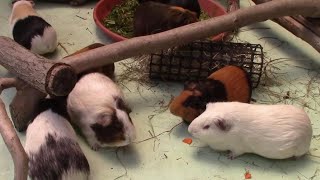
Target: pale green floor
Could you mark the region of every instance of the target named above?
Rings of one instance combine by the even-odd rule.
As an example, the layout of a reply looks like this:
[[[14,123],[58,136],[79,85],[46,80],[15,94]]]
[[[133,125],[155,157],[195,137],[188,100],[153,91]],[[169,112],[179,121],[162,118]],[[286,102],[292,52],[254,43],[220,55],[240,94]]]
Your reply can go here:
[[[121,179],[133,179],[137,180],[148,179],[173,179],[177,180],[188,179],[233,179],[237,180],[244,179],[244,174],[246,169],[250,170],[253,179],[320,179],[320,138],[319,134],[320,88],[320,55],[308,45],[271,21],[267,21],[242,28],[238,39],[252,43],[260,43],[266,52],[267,60],[278,59],[269,64],[268,73],[272,80],[263,77],[262,82],[266,85],[254,90],[253,97],[259,103],[283,103],[294,104],[298,106],[309,106],[305,109],[308,113],[312,121],[314,132],[310,153],[317,157],[306,156],[298,160],[271,160],[249,154],[240,157],[234,160],[228,160],[225,153],[218,153],[206,147],[196,140],[191,146],[182,143],[183,138],[190,136],[187,131],[187,126],[182,124],[173,129],[172,134],[164,133],[157,138],[136,144],[118,151],[118,159],[115,149],[107,149],[97,152],[92,151],[81,138],[79,140],[82,148],[90,163],[92,179],[98,180],[107,179],[114,179],[122,175]],[[133,108],[132,117],[137,130],[137,142],[150,137],[149,131],[153,133],[152,126],[156,135],[169,130],[181,121],[179,117],[172,116],[168,110],[161,113],[161,104],[167,104],[173,95],[177,95],[182,88],[182,84],[166,83],[161,83],[157,86],[151,87],[134,82],[121,82],[126,84],[126,88],[122,86],[129,103]],[[95,42],[101,42],[106,43],[111,42],[96,27],[92,19],[93,3],[83,7],[75,8],[65,5],[38,3],[35,9],[58,30],[59,42],[66,48],[69,53]],[[0,180],[13,179],[13,166],[10,156],[1,138],[0,143]],[[11,36],[8,30],[7,21],[11,9],[7,0],[0,0],[0,35]],[[16,91],[10,89],[3,92],[2,99],[8,104]],[[57,59],[68,54],[59,46],[57,52],[50,58]],[[121,73],[122,65],[117,63],[117,74]],[[6,70],[2,68],[0,72],[3,77],[8,75]],[[24,145],[25,134],[21,132],[20,137]],[[290,91],[290,98],[286,100],[282,98]],[[248,6],[250,1],[243,1],[241,6]],[[76,15],[86,18],[86,20],[80,19]],[[148,119],[153,116],[152,120]]]

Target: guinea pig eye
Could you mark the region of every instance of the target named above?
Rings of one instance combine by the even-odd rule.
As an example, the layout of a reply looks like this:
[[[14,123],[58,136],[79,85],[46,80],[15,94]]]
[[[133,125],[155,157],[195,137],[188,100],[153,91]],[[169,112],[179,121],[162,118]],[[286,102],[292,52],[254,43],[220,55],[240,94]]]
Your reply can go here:
[[[202,128],[205,129],[209,129],[210,127],[210,125],[206,125]]]

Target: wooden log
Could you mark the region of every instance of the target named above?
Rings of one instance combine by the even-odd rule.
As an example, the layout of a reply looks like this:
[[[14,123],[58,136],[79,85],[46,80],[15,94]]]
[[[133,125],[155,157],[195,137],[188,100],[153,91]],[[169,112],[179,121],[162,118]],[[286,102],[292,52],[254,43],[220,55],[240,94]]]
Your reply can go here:
[[[320,26],[318,21],[318,25],[315,20],[313,20],[310,18],[307,19],[300,15],[297,16],[293,16],[292,18],[303,25],[304,26],[315,34],[320,37]]]
[[[17,131],[21,132],[26,130],[29,123],[32,120],[36,117],[38,113],[40,100],[41,100],[46,97],[46,93],[44,93],[35,89],[29,85],[25,83],[23,87],[17,88],[17,91],[15,96],[9,106],[9,108],[12,120],[15,127]]]
[[[7,37],[0,37],[0,61],[1,65],[24,81],[31,85],[36,89],[44,93],[56,96],[60,96],[67,95],[71,91],[75,84],[77,80],[76,75],[72,67],[64,63],[57,63],[50,61],[43,57],[30,52],[30,51],[19,45],[11,39]]]

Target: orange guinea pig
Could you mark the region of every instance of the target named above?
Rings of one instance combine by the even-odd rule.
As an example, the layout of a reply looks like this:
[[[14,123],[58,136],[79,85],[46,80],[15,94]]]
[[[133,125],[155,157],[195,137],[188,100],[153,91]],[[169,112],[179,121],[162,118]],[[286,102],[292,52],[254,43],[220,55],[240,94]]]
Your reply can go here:
[[[206,108],[206,104],[210,102],[236,101],[241,102],[248,103],[250,102],[251,94],[252,90],[250,80],[245,70],[240,67],[234,66],[226,66],[211,74],[206,80],[198,81],[187,81],[184,86],[184,90],[181,92],[179,96],[175,97],[171,103],[169,108],[171,113],[182,118],[185,122],[190,123],[203,112]]]
[[[112,79],[114,79],[114,75],[115,67],[114,63],[100,67],[96,68],[94,68],[90,69],[83,72],[79,74],[79,78],[80,77],[86,74],[94,72],[98,72],[102,73]],[[98,43],[94,43],[75,52],[74,53],[67,56],[65,58],[72,56],[75,56],[81,53],[94,49],[104,46],[104,44]]]

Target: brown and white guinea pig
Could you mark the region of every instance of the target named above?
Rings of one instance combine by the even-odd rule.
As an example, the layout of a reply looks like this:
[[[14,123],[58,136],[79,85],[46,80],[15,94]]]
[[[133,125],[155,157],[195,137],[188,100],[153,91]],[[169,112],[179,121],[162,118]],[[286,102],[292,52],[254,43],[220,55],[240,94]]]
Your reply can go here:
[[[157,2],[170,5],[172,6],[176,6],[181,7],[185,9],[187,9],[196,13],[198,19],[200,16],[201,10],[200,6],[198,2],[198,0],[138,0],[139,3],[147,2],[150,1]]]
[[[125,146],[131,143],[135,138],[135,128],[129,114],[131,111],[129,107],[125,104],[124,96],[120,88],[108,77],[100,73],[90,73],[82,76],[68,96],[67,103],[67,109],[73,123],[80,128],[87,141],[93,150],[97,150],[101,147],[112,147]]]
[[[184,90],[177,96],[173,100],[170,104],[169,108],[171,113],[182,118],[185,122],[190,123],[204,111],[207,103],[211,102],[232,101],[244,102],[245,103],[250,102],[251,94],[252,90],[250,80],[247,74],[241,67],[233,66],[226,66],[211,74],[206,80],[200,81],[187,81],[184,86]]]
[[[94,68],[90,69],[83,72],[78,75],[78,77],[80,77],[86,74],[94,72],[99,72],[106,75],[107,76],[112,79],[114,79],[114,75],[115,67],[114,63],[100,67],[96,68]],[[104,46],[104,44],[100,43],[94,43],[92,44],[87,46],[65,57],[66,58],[68,57],[77,55],[90,50],[98,48]]]
[[[167,5],[165,4],[149,1],[140,4],[136,9],[134,16],[134,36],[141,36],[153,34],[158,33],[172,29],[189,24],[199,21],[198,20],[196,13],[180,7]]]
[[[77,6],[82,5],[88,2],[89,1],[91,0],[36,0],[34,1],[46,2],[61,3],[67,3],[73,6]]]
[[[58,43],[57,42],[57,34],[53,27],[41,17],[37,14],[33,7],[34,3],[33,1],[23,0],[18,1],[14,2],[12,12],[9,19],[9,23],[11,28],[13,39],[19,44],[30,50],[35,53],[40,54],[44,54],[53,52],[56,48]]]
[[[90,167],[88,162],[77,141],[76,134],[68,120],[65,117],[65,113],[60,114],[61,111],[54,101],[50,102],[52,100],[46,99],[40,103],[41,107],[41,111],[33,121],[27,128],[26,137],[25,150],[29,158],[29,175],[31,179],[39,179],[54,180],[63,179],[67,180],[79,179],[83,180],[88,179],[90,172]]]
[[[301,109],[291,105],[261,105],[236,102],[220,102],[216,103],[208,103],[206,110],[189,125],[188,130],[193,136],[208,144],[212,148],[216,150],[223,151],[230,150],[229,157],[232,159],[244,153],[253,153],[267,158],[276,159],[284,159],[292,157],[299,157],[307,153],[309,149],[312,136],[312,127],[308,115]]]

